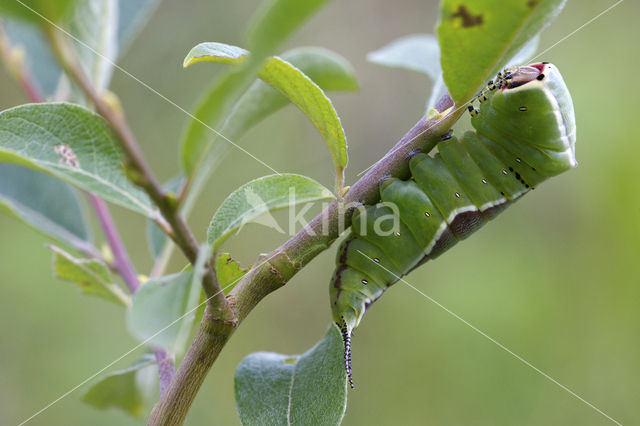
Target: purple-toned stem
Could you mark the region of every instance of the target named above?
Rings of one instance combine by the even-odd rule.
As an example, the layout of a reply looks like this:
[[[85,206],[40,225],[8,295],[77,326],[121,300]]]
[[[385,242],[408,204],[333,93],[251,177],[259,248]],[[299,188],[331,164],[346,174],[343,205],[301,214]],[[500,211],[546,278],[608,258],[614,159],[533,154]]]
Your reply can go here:
[[[132,294],[139,288],[139,280],[113,220],[106,204],[103,200],[92,194],[88,194],[104,233],[112,250],[116,262],[115,268],[125,281]],[[160,389],[161,396],[173,378],[175,370],[173,361],[164,349],[155,348],[154,353],[158,368]],[[29,101],[36,103],[44,102],[44,98],[39,91],[24,62],[22,61],[18,64],[16,77]],[[10,51],[4,34],[0,27],[0,54],[7,65],[10,65]],[[99,258],[99,253],[92,253],[95,249],[91,247],[81,249],[91,256]]]
[[[172,380],[174,375],[175,370],[173,360],[169,357],[167,352],[163,349],[158,348],[154,348],[154,353],[158,369],[159,377],[160,396],[162,396],[168,387]]]
[[[93,194],[88,194],[99,221],[114,257],[116,268],[128,287],[132,295],[136,292],[140,285],[136,272],[109,211],[106,202]],[[161,397],[173,378],[175,370],[173,361],[165,350],[160,348],[154,348],[154,353],[156,360],[158,371]]]
[[[135,270],[109,211],[106,202],[92,194],[88,194],[92,205],[95,211],[108,243],[114,256],[115,266],[132,294],[136,292],[139,286],[139,281]]]
[[[114,257],[116,268],[128,287],[132,295],[136,292],[140,285],[137,275],[132,263],[109,211],[106,202],[93,194],[88,194],[99,221]],[[173,361],[165,350],[160,348],[154,348],[154,353],[156,360],[158,371],[161,397],[173,378],[175,370]]]

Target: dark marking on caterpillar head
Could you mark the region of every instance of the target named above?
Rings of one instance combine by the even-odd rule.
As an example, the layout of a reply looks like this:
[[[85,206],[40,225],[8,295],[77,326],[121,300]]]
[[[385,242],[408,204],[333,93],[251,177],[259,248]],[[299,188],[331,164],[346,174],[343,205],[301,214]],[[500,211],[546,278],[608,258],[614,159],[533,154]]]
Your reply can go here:
[[[481,14],[476,15],[472,15],[467,8],[463,5],[459,5],[458,10],[451,15],[451,19],[461,18],[462,24],[463,27],[467,28],[480,25],[483,23],[483,15]]]
[[[523,85],[536,79],[540,79],[542,69],[535,64],[533,65],[516,67],[513,70],[505,71],[506,89],[512,89]]]

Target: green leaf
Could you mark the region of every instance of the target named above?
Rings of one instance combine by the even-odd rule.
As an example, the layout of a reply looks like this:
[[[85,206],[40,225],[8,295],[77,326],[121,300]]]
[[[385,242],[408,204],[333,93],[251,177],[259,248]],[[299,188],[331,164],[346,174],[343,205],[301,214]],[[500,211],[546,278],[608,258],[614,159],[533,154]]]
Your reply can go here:
[[[78,2],[68,23],[68,31],[84,44],[79,43],[74,40],[74,44],[80,64],[98,92],[101,92],[108,88],[113,70],[113,63],[117,60],[118,52],[118,0],[77,0]],[[93,51],[85,46],[85,44],[89,46]],[[94,51],[100,52],[98,56]]]
[[[525,64],[533,57],[538,47],[540,38],[539,35],[533,38],[524,45],[521,50],[516,53],[506,64],[505,67],[510,67]],[[440,74],[434,82],[429,99],[426,105],[427,111],[430,108],[435,106],[437,102],[443,95],[447,93],[447,88],[444,83],[442,73],[441,71]]]
[[[22,0],[19,2],[15,0],[0,0],[0,15],[7,15],[14,18],[31,22],[40,25],[45,26],[47,23],[41,16],[53,22],[58,22],[69,12],[76,0]]]
[[[248,36],[249,47],[253,54],[263,58],[274,53],[283,42],[286,41],[299,26],[322,7],[330,1],[328,0],[268,0],[263,2],[262,6],[254,16],[249,27]]]
[[[225,73],[208,88],[196,107],[193,114],[195,118],[189,121],[181,139],[180,146],[181,164],[186,175],[190,176],[201,163],[205,156],[209,139],[219,134],[209,128],[215,129],[231,102],[242,93],[242,88],[251,81],[253,73],[244,68],[239,70],[232,69]]]
[[[152,279],[143,284],[133,297],[132,303],[127,313],[127,325],[130,332],[141,341],[167,349],[172,354],[180,354],[184,351],[187,338],[194,320],[201,292],[201,283],[205,263],[209,257],[210,249],[206,246],[201,249],[195,266],[179,273]]]
[[[428,76],[431,80],[435,82],[441,74],[440,59],[440,50],[436,36],[429,34],[413,34],[395,40],[389,44],[377,50],[367,54],[367,60],[377,64],[389,67],[402,68],[422,73]]]
[[[566,0],[443,0],[441,4],[441,14],[437,32],[441,50],[441,60],[445,82],[453,99],[458,103],[466,102],[532,38],[552,22],[564,6]]]
[[[243,225],[265,213],[278,209],[304,203],[333,198],[332,192],[308,177],[294,174],[282,174],[280,175],[271,175],[256,179],[243,185],[230,194],[223,202],[214,215],[208,229],[208,241],[215,251],[227,238],[240,229]],[[279,228],[274,219],[272,227]]]
[[[276,111],[290,103],[286,97],[266,83],[256,79],[235,104],[228,115],[220,133],[226,137],[213,137],[206,141],[202,139],[196,144],[188,144],[183,146],[184,160],[190,158],[194,161],[199,161],[202,166],[193,180],[192,191],[188,194],[186,205],[190,205],[198,191],[198,187],[204,183],[231,145],[227,140],[236,141],[249,129]],[[353,69],[347,60],[335,53],[325,49],[316,47],[303,47],[284,52],[283,57],[306,74],[324,90],[356,90],[358,86]],[[187,138],[192,142],[197,139]],[[192,131],[197,127],[191,127]]]
[[[352,65],[343,57],[329,50],[318,47],[301,47],[285,52],[281,57],[299,69],[325,91],[353,91],[358,89],[358,85]],[[222,127],[221,133],[227,138],[235,141],[243,135],[252,127],[270,115],[289,104],[289,100],[281,93],[262,80],[256,80],[240,98],[235,104],[229,113],[225,122]],[[224,149],[229,147],[228,142],[221,138],[216,138],[213,145],[224,145]],[[210,158],[212,162],[220,158],[222,152],[214,146],[215,155]]]
[[[305,113],[320,133],[328,147],[339,175],[346,166],[348,161],[346,139],[340,120],[330,100],[324,93],[322,89],[300,70],[291,64],[278,57],[272,57],[265,63],[259,74],[260,78],[285,95],[288,99]]]
[[[283,53],[280,57],[299,69],[325,91],[357,91],[359,87],[354,69],[347,59],[333,51],[320,47],[306,46],[292,49]]]
[[[52,246],[47,246],[54,252],[53,268],[55,276],[60,279],[72,282],[78,285],[84,294],[96,296],[117,304],[128,306],[130,303],[130,298],[114,283],[111,275],[106,265],[98,260],[90,259],[78,259],[58,247]]]
[[[301,47],[285,52],[282,57],[300,69],[325,90],[356,90],[358,85],[353,68],[347,60],[334,52],[318,47]],[[228,139],[236,141],[252,127],[270,115],[289,104],[288,98],[261,80],[257,79],[235,104],[227,116],[226,120],[222,127],[221,133]],[[194,178],[191,189],[183,206],[184,214],[188,213],[201,187],[205,182],[231,146],[227,140],[217,137],[206,144],[205,155],[201,153],[202,166]],[[161,249],[164,252],[166,245]]]
[[[304,47],[291,50],[282,54],[284,59],[299,69],[325,91],[352,91],[358,89],[358,84],[351,64],[341,56],[329,50],[317,47]],[[256,80],[235,104],[229,113],[220,133],[232,140],[236,140],[246,133],[249,129],[267,117],[289,104],[289,100],[281,93],[262,80]],[[213,144],[222,144],[228,147],[228,143],[221,138],[217,138]],[[216,158],[220,157],[221,153],[217,152]]]
[[[225,113],[234,101],[253,80],[263,61],[269,56],[275,53],[281,44],[313,13],[328,0],[277,0],[266,2],[252,19],[252,29],[249,35],[249,43],[252,48],[251,60],[239,70],[231,70],[219,78],[207,89],[194,110],[195,120],[190,120],[183,134],[180,144],[181,165],[189,177],[199,165],[204,157],[211,137],[218,136],[207,127],[217,128],[224,117]]]
[[[310,425],[339,425],[345,413],[347,398],[347,386],[343,355],[343,345],[340,332],[335,325],[331,325],[324,338],[309,351],[299,356],[289,356],[275,353],[261,352],[251,354],[241,361],[235,374],[235,391],[237,407],[242,423],[250,425],[256,424],[289,425],[293,424]]]
[[[3,19],[1,23],[12,48],[20,48],[24,51],[27,68],[39,92],[46,98],[52,96],[61,86],[62,71],[52,53],[48,43],[39,28],[19,20],[11,19]],[[87,27],[90,38],[84,35],[78,34],[79,38],[111,59],[114,59],[112,45],[107,51],[100,47],[103,43],[95,38],[98,32],[105,36],[104,41],[112,42],[112,26],[105,27],[105,23],[113,24],[113,16],[109,14],[104,16],[96,15],[97,9],[87,10],[89,6],[100,8],[112,7],[113,0],[76,0],[76,12],[67,14],[67,18],[62,24],[73,28],[75,18],[83,16],[91,20],[82,24],[76,23],[76,32],[80,25]],[[115,20],[117,43],[115,51],[121,55],[126,49],[159,2],[159,0],[117,0],[117,16]],[[78,54],[82,56],[86,56],[85,61],[93,59],[94,64],[103,62],[103,60],[85,47],[76,45]],[[107,70],[108,64],[101,64],[103,76]],[[18,4],[15,0],[4,0]],[[84,13],[77,12],[84,9]]]
[[[242,268],[238,262],[231,258],[230,253],[221,253],[216,260],[216,271],[218,280],[222,289],[225,294],[228,294],[242,277],[247,273],[250,268]]]
[[[61,103],[27,104],[0,112],[0,162],[9,162],[22,165],[43,171],[97,195],[102,198],[150,217],[159,215],[146,194],[127,180],[123,167],[123,155],[106,123],[97,115],[77,105]]]
[[[10,164],[0,164],[0,207],[39,231],[77,250],[85,252],[96,251],[91,241],[91,237],[83,208],[76,192],[68,185],[47,175],[33,170]]]
[[[136,363],[125,369],[109,373],[97,379],[83,396],[83,402],[99,409],[117,408],[134,417],[141,417],[146,414],[148,405],[152,400],[152,395],[155,390],[157,379],[154,356],[150,354],[145,354]]]
[[[329,148],[337,170],[340,175],[347,163],[346,138],[338,116],[331,102],[318,85],[302,71],[283,59],[276,57],[271,57],[265,61],[259,73],[260,78],[279,91],[304,112],[320,132]],[[202,43],[191,50],[184,61],[185,67],[197,62],[218,62],[234,64],[245,60],[249,52],[241,48],[220,43]],[[268,114],[274,109],[282,106],[282,100],[271,95],[266,104],[261,98],[248,100],[252,103],[256,102],[257,106],[249,106],[249,112],[254,113],[247,116],[241,113],[240,117],[254,121]],[[237,136],[247,128],[247,123],[234,129],[228,129],[226,122],[222,133],[226,139]],[[264,95],[264,90],[257,89],[253,86],[248,89],[249,96]],[[233,109],[229,116],[235,115],[237,110]],[[231,130],[230,135],[225,134],[225,130]],[[307,53],[307,57],[312,56]]]
[[[196,63],[203,62],[213,62],[229,64],[238,64],[244,62],[249,54],[248,51],[239,47],[217,42],[205,42],[197,45],[188,53],[183,62],[183,67],[186,68]]]

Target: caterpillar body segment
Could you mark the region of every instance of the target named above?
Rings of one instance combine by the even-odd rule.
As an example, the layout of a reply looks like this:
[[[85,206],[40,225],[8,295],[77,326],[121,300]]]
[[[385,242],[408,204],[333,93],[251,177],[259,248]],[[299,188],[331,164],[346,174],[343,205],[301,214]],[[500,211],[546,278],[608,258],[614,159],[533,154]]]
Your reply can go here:
[[[388,288],[413,269],[438,256],[458,242],[468,237],[511,204],[545,180],[576,166],[575,153],[575,119],[570,95],[560,74],[552,64],[538,63],[504,71],[481,92],[482,102],[479,109],[471,108],[474,131],[465,133],[461,139],[451,137],[439,143],[432,155],[418,153],[409,160],[411,176],[408,180],[389,178],[380,184],[380,203],[361,207],[353,214],[351,230],[338,250],[336,267],[330,285],[330,301],[334,320],[341,329],[345,345],[345,362],[351,384],[351,336],[366,311]]]

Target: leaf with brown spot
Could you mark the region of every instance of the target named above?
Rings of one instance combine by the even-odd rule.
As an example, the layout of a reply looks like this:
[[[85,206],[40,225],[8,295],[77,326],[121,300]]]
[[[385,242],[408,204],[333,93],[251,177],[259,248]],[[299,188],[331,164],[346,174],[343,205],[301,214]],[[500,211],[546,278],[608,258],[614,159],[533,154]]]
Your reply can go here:
[[[441,17],[437,29],[437,33],[441,51],[441,62],[444,80],[451,96],[459,105],[468,101],[530,40],[552,22],[562,9],[567,0],[442,0]]]
[[[476,15],[472,15],[464,5],[459,5],[458,10],[453,14],[452,14],[450,19],[461,18],[463,27],[472,27],[477,25],[481,25],[483,22],[483,15],[481,14]]]

